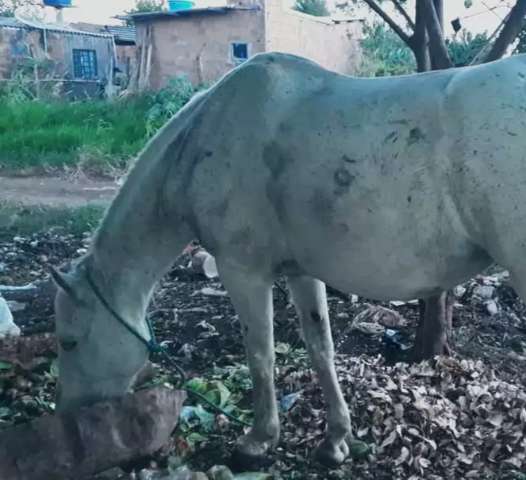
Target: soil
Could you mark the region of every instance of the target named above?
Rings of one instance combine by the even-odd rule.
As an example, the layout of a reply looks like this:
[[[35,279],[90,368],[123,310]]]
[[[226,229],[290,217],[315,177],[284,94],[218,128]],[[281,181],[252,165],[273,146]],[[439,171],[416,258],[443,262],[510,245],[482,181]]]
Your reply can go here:
[[[520,469],[511,469],[502,462],[488,460],[482,450],[474,453],[477,464],[446,462],[434,457],[430,465],[423,461],[418,469],[409,461],[392,462],[394,453],[381,452],[361,460],[347,461],[341,469],[327,471],[311,458],[312,451],[321,438],[325,427],[323,399],[316,380],[301,350],[303,346],[294,310],[288,302],[284,283],[280,282],[281,288],[274,288],[276,315],[276,342],[289,347],[277,354],[276,384],[278,400],[298,392],[298,399],[292,407],[282,413],[282,441],[263,469],[280,479],[321,479],[344,478],[367,479],[421,478],[440,479],[472,478],[474,470],[482,478],[495,479],[516,478]],[[245,363],[238,319],[228,297],[224,295],[209,295],[210,291],[223,291],[222,285],[216,280],[209,280],[190,273],[183,267],[187,259],[181,258],[159,285],[149,312],[159,338],[183,367],[189,377],[209,377],[219,369],[238,368]],[[329,289],[329,300],[334,339],[338,354],[338,373],[343,380],[346,399],[352,409],[356,433],[369,427],[371,407],[364,398],[373,388],[361,383],[370,369],[383,378],[391,375],[395,382],[399,371],[411,368],[400,362],[410,359],[404,345],[411,345],[418,316],[418,305],[408,303],[398,306],[354,298]],[[474,295],[474,289],[493,278],[485,275],[468,282],[455,307],[452,343],[456,357],[471,365],[473,379],[485,375],[521,389],[526,385],[526,308],[506,281],[499,276],[493,296],[498,306],[498,313],[490,315],[483,301]],[[57,266],[83,254],[89,242],[89,235],[74,236],[59,231],[0,242],[0,284],[21,285],[46,277],[48,264]],[[53,347],[44,341],[43,361],[29,370],[18,368],[16,375],[5,380],[0,395],[0,426],[22,422],[52,411],[54,379],[45,372],[53,358]],[[164,466],[170,458],[184,456],[185,462],[194,469],[204,471],[214,465],[228,463],[235,439],[243,431],[241,427],[218,416],[212,430],[197,447],[189,448],[182,432],[175,432],[172,444],[154,458],[153,467]],[[408,321],[407,325],[395,329],[396,337],[368,335],[351,329],[351,319],[370,305],[381,305],[397,311]],[[26,337],[41,341],[43,333],[53,338],[53,310],[50,298],[37,298],[22,310],[13,314]],[[239,404],[250,406],[248,387]],[[348,377],[357,367],[363,379],[354,380]],[[404,454],[405,437],[400,434],[400,443],[396,448]],[[410,381],[423,386],[424,380],[418,375]],[[447,439],[459,445],[464,437],[456,439]],[[362,434],[372,442],[374,434]],[[129,469],[153,465],[147,462]],[[381,424],[389,424],[389,419],[382,419]],[[438,436],[427,442],[439,442]],[[421,458],[411,449],[415,459]],[[124,473],[121,478],[133,478]]]
[[[117,183],[108,179],[90,178],[83,174],[57,176],[0,176],[0,204],[5,203],[29,206],[42,206],[60,208],[82,207],[88,204],[95,205],[104,205],[110,202],[118,188]]]

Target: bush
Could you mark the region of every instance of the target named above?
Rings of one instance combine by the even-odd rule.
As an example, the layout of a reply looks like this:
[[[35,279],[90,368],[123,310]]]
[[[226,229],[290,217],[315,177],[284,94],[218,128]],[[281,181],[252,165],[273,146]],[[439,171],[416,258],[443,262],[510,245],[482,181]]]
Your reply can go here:
[[[198,89],[194,88],[190,81],[183,77],[179,77],[171,80],[166,87],[159,91],[151,94],[150,99],[151,105],[146,115],[146,128],[147,136],[150,137],[160,128],[191,99]]]

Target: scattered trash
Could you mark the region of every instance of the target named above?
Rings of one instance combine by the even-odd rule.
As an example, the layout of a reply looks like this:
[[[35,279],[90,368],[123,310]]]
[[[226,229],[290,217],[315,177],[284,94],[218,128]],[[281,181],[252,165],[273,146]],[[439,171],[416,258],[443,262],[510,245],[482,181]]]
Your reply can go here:
[[[14,322],[13,317],[11,311],[7,302],[4,298],[0,296],[0,338],[8,336],[20,336],[20,329]]]
[[[215,258],[203,249],[201,248],[193,252],[191,257],[190,268],[196,273],[204,275],[206,278],[211,279],[217,278],[219,276]]]
[[[354,319],[352,326],[352,328],[366,334],[373,335],[379,335],[383,334],[386,328],[399,328],[407,325],[407,321],[396,311],[380,306],[372,305],[368,305],[366,309],[359,313]]]
[[[500,309],[496,301],[494,300],[489,300],[484,303],[487,312],[492,316],[498,314]]]
[[[492,299],[495,293],[495,287],[494,287],[490,285],[480,285],[475,287],[473,291],[473,295],[479,298],[487,300],[488,299]]]
[[[418,299],[412,299],[414,300],[404,301],[400,301],[396,300],[392,301],[389,302],[391,306],[398,307],[408,305],[418,305]]]
[[[385,329],[383,339],[384,343],[388,346],[394,346],[402,351],[410,350],[411,346],[403,342],[403,337],[400,332],[392,329]]]
[[[453,289],[453,293],[456,298],[462,298],[465,293],[466,293],[467,289],[467,288],[462,285],[458,285]]]
[[[207,296],[223,297],[228,295],[228,293],[224,290],[220,290],[213,288],[209,287],[205,287],[200,290],[201,291],[194,292],[193,296],[199,294]]]
[[[302,391],[297,392],[293,393],[283,396],[280,401],[280,409],[284,412],[288,412],[302,395]]]

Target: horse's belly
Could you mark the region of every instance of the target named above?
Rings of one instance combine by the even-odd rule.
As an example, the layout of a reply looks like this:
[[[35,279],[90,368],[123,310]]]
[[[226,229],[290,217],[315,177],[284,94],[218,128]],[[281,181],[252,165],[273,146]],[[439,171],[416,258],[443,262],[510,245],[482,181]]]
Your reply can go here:
[[[424,226],[414,223],[406,229],[386,228],[377,228],[371,236],[366,236],[364,230],[342,234],[338,227],[321,229],[320,235],[303,233],[295,236],[294,256],[307,273],[342,291],[355,293],[376,300],[424,298],[454,286],[470,278],[491,264],[492,260],[486,252],[459,232],[452,228],[435,236],[424,236],[417,231]]]

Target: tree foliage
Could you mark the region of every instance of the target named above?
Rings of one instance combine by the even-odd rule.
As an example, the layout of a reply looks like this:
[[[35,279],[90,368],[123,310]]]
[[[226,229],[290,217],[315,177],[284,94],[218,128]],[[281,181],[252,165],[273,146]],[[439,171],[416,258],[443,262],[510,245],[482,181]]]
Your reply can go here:
[[[518,36],[518,42],[515,49],[515,53],[526,53],[526,21],[520,32]]]
[[[15,11],[20,8],[27,8],[31,9],[41,4],[36,0],[0,0],[0,16],[8,17],[12,17],[15,15]]]
[[[408,74],[416,71],[416,65],[412,50],[384,23],[376,22],[371,25],[364,25],[364,37],[361,43],[363,53],[363,57],[359,75],[368,76],[384,76]]]
[[[363,54],[363,59],[359,74],[365,76],[384,76],[410,74],[416,71],[416,65],[414,56],[411,50],[385,23],[376,22],[371,25],[364,25],[364,37],[361,43]],[[455,67],[468,66],[488,43],[488,37],[486,33],[474,35],[464,29],[460,34],[446,42],[449,56]]]
[[[455,67],[460,67],[469,65],[474,61],[476,57],[488,43],[489,39],[487,33],[473,35],[470,31],[462,30],[460,35],[446,42],[447,43],[449,55]]]
[[[300,12],[314,16],[329,16],[330,14],[325,0],[296,0],[294,7],[294,9]]]
[[[164,8],[164,0],[135,0],[135,4],[133,8],[126,13],[130,14],[148,12],[162,11]]]

